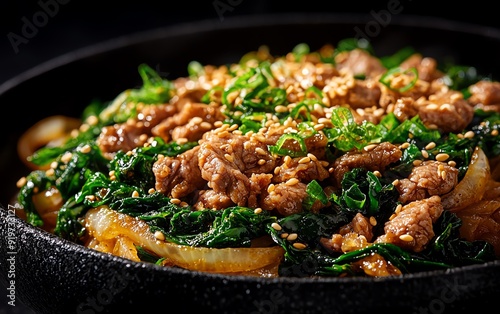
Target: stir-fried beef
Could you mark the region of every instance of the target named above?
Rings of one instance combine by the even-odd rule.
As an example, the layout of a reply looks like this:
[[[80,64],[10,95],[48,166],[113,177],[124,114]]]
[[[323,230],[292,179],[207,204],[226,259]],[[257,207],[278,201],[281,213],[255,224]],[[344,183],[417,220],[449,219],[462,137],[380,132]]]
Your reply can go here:
[[[384,227],[385,234],[379,237],[374,241],[377,243],[391,243],[415,252],[421,252],[435,235],[433,228],[433,224],[443,212],[440,196],[435,195],[428,198],[411,202],[401,208],[401,210],[395,214],[394,218],[388,221]]]
[[[307,194],[306,189],[306,184],[299,182],[291,182],[281,183],[274,185],[271,191],[264,193],[260,208],[271,211],[276,210],[280,214],[286,216],[302,212],[303,208],[302,203]]]
[[[185,101],[178,112],[174,115],[157,124],[152,130],[152,134],[161,138],[166,141],[184,139],[188,141],[196,141],[200,139],[205,132],[215,128],[213,125],[214,122],[223,120],[224,116],[220,113],[220,109],[215,106]]]
[[[333,167],[334,171],[333,175],[338,186],[340,185],[345,173],[355,168],[363,168],[370,171],[380,171],[382,174],[387,166],[399,160],[402,155],[401,149],[395,145],[387,142],[383,142],[367,151],[366,150],[349,152],[335,160]]]
[[[428,101],[418,105],[418,113],[421,119],[427,125],[432,125],[437,126],[443,133],[452,132],[459,132],[465,128],[472,120],[474,113],[473,108],[467,101],[463,99],[463,95],[457,91],[448,91],[448,92],[431,95]]]
[[[406,70],[413,67],[417,69],[419,79],[427,82],[431,82],[439,78],[443,77],[444,74],[437,68],[438,63],[437,63],[436,59],[429,57],[423,57],[420,53],[415,53],[409,57],[399,65],[402,70]]]
[[[500,112],[500,82],[483,81],[479,81],[469,87],[469,91],[471,95],[467,100],[469,103],[477,108],[480,108],[487,111],[493,111]]]
[[[404,204],[409,202],[426,198],[433,195],[442,195],[452,190],[458,184],[458,169],[454,167],[450,166],[446,163],[432,160],[423,161],[420,165],[413,168],[408,178],[399,180],[396,186],[400,194],[399,200]]]
[[[174,158],[168,157],[160,156],[153,166],[153,171],[156,180],[155,189],[160,192],[174,198],[182,198],[199,189],[205,186],[206,182],[201,176],[201,173],[198,164],[198,154],[201,147],[197,146]]]
[[[146,143],[151,133],[151,129],[155,127],[161,121],[172,115],[176,112],[176,106],[165,104],[163,105],[155,105],[143,106],[136,118],[130,118],[127,122],[104,127],[101,132],[97,140],[97,143],[104,154],[111,154],[120,150],[127,151],[131,150],[136,147],[141,146]]]
[[[335,60],[336,64],[336,67],[340,72],[345,71],[351,73],[354,77],[359,75],[369,77],[377,77],[387,71],[386,69],[382,64],[380,60],[367,52],[363,50],[359,49],[353,49],[355,50],[341,52],[337,55]]]

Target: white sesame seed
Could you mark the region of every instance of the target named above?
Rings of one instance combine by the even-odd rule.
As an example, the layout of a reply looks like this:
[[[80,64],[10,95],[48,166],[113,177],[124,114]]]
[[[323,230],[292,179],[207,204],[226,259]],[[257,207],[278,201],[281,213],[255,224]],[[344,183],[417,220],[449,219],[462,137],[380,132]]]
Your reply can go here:
[[[402,234],[404,235],[399,236],[399,239],[405,242],[410,242],[414,240],[414,239],[411,235],[407,234]]]
[[[282,230],[282,227],[277,223],[275,222],[271,224],[271,227],[276,230],[278,231]]]

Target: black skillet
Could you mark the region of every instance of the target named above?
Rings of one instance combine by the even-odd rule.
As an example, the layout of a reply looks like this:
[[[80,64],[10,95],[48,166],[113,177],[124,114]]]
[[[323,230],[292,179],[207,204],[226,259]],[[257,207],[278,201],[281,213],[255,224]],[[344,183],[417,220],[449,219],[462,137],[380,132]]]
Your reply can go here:
[[[460,268],[386,278],[279,278],[275,279],[234,277],[205,274],[133,262],[92,251],[35,228],[12,216],[7,212],[9,202],[16,191],[15,182],[28,171],[18,159],[15,148],[17,139],[22,132],[42,117],[59,114],[78,117],[82,109],[94,99],[109,100],[126,88],[137,87],[141,82],[137,70],[139,63],[147,63],[169,80],[187,74],[187,62],[196,60],[204,64],[223,64],[237,61],[245,53],[266,44],[275,56],[289,52],[297,43],[308,43],[312,49],[350,37],[363,36],[371,42],[378,56],[389,55],[406,46],[411,46],[416,50],[441,62],[475,66],[479,72],[494,78],[500,74],[500,30],[436,19],[393,15],[389,24],[381,25],[373,16],[307,15],[286,15],[228,18],[223,21],[206,21],[154,30],[121,38],[79,50],[43,64],[0,86],[0,102],[4,108],[8,106],[18,113],[14,124],[1,123],[1,187],[2,193],[0,215],[0,281],[8,287],[11,283],[9,274],[14,272],[15,298],[39,313],[117,313],[125,311],[146,313],[158,309],[164,312],[185,311],[205,313],[365,313],[377,311],[407,313],[466,313],[488,306],[495,306],[500,290],[500,261]],[[14,263],[7,259],[15,254]],[[1,293],[9,294],[8,288]]]

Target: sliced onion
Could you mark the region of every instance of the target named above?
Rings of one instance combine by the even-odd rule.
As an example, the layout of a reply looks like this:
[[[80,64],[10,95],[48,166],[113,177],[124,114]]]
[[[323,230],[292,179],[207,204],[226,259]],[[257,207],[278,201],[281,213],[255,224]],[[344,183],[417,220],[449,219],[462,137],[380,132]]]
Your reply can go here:
[[[18,142],[17,148],[18,154],[22,161],[30,168],[34,170],[37,169],[48,169],[49,165],[39,166],[32,163],[28,160],[28,157],[34,154],[36,150],[40,149],[40,148],[51,144],[55,145],[60,144],[68,137],[71,131],[79,127],[81,123],[79,119],[58,115],[55,116],[51,116],[39,121],[22,134]]]
[[[482,199],[489,181],[490,179],[490,169],[487,157],[482,149],[478,147],[476,147],[471,159],[468,169],[464,177],[453,190],[441,197],[442,202],[444,209],[455,211],[460,210]]]
[[[284,251],[280,246],[253,248],[225,248],[221,249],[185,246],[158,240],[151,232],[146,222],[112,210],[105,206],[89,210],[85,217],[85,224],[90,236],[99,241],[107,241],[119,237],[126,237],[136,244],[168,260],[170,264],[183,268],[197,271],[223,273],[232,273],[249,272],[275,265],[279,263],[283,257]]]
[[[52,232],[55,228],[60,207],[63,205],[63,199],[58,189],[54,187],[48,189],[39,193],[33,195],[32,200],[33,204],[44,223],[43,228],[48,231]]]

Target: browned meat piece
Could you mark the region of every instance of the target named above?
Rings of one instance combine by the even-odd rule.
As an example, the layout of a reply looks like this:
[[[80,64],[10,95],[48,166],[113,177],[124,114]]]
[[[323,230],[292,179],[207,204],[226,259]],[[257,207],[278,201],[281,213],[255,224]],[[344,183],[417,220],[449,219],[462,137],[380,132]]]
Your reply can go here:
[[[200,139],[204,133],[214,128],[213,123],[217,121],[221,121],[225,119],[224,115],[220,111],[219,107],[212,105],[208,105],[201,103],[193,103],[189,101],[183,101],[182,106],[178,105],[180,111],[176,114],[157,124],[152,130],[153,135],[161,137],[164,140],[168,142],[172,140],[185,139],[189,141],[196,141]]]
[[[339,229],[339,234],[344,235],[348,233],[355,233],[358,235],[364,236],[368,242],[371,242],[373,235],[372,229],[373,227],[370,223],[368,218],[362,215],[361,213],[357,213],[354,217],[350,223],[344,226]]]
[[[463,99],[463,96],[459,91],[450,91],[430,96],[428,102],[418,105],[418,113],[423,122],[428,126],[433,125],[439,128],[443,132],[460,132],[471,122],[474,114],[474,109],[467,101]]]
[[[393,111],[393,112],[397,119],[401,122],[408,120],[412,118],[419,113],[418,112],[418,111],[414,104],[415,100],[413,98],[409,97],[402,97],[396,101]]]
[[[335,160],[333,167],[334,171],[333,174],[338,187],[340,185],[345,173],[355,168],[363,168],[369,171],[378,171],[382,173],[388,165],[397,161],[401,158],[402,152],[399,147],[388,142],[384,142],[377,145],[372,149],[368,151],[365,150],[349,152]]]
[[[352,83],[348,81],[344,82],[340,78],[338,84],[330,84],[332,85],[327,91],[326,95],[329,96],[329,102],[330,106],[340,106],[348,104],[352,108],[364,108],[378,106],[381,93],[380,87],[373,79],[359,80],[352,80]]]
[[[328,138],[323,134],[325,133],[317,133],[312,136],[305,139],[306,147],[308,152],[313,155],[318,159],[324,159],[326,155],[326,148],[328,144]]]
[[[144,106],[138,110],[137,117],[129,120],[125,123],[108,126],[103,128],[97,140],[97,143],[104,154],[111,154],[121,150],[124,151],[128,151],[139,146],[142,146],[147,141],[153,127],[155,125],[167,117],[173,115],[176,110],[173,105],[154,105]]]
[[[287,216],[302,212],[302,202],[307,195],[306,188],[306,184],[299,182],[294,184],[282,183],[275,185],[273,190],[264,192],[260,208],[270,211],[276,211],[283,216]]]
[[[355,76],[359,75],[363,75],[374,78],[384,73],[386,70],[379,59],[373,56],[366,51],[361,49],[355,49],[353,50],[340,52],[335,58],[335,62],[337,70],[341,71],[343,70],[348,72]]]
[[[374,243],[391,243],[403,248],[416,252],[420,252],[425,249],[430,240],[434,237],[433,224],[439,218],[443,211],[440,197],[436,195],[426,199],[414,201],[402,207],[398,214],[397,212],[393,219],[386,222],[384,228],[385,234],[376,239]]]
[[[379,103],[380,107],[386,109],[393,105],[397,103],[398,99],[407,97],[416,100],[427,97],[433,92],[432,85],[427,82],[423,80],[418,79],[415,84],[412,88],[408,90],[403,92],[399,92],[396,90],[392,90],[387,87],[381,83],[379,83],[381,88],[381,94]]]
[[[458,169],[450,166],[446,163],[432,160],[427,160],[420,165],[413,168],[408,178],[400,180],[396,186],[396,187],[400,194],[399,201],[405,204],[409,202],[426,198],[433,195],[442,195],[452,190],[458,184]]]
[[[267,192],[267,187],[271,184],[271,180],[274,175],[262,173],[260,174],[251,174],[250,179],[251,188],[247,206],[251,208],[256,208],[260,206],[260,197],[262,194]]]
[[[436,79],[443,77],[444,74],[439,70],[437,68],[438,63],[434,58],[428,57],[423,57],[420,53],[415,53],[408,58],[400,64],[400,68],[404,70],[414,67],[417,69],[419,78],[424,81],[430,82]]]
[[[198,165],[198,159],[199,145],[173,158],[171,157],[164,157],[160,156],[153,166],[153,171],[156,180],[155,187],[156,190],[170,197],[177,198],[182,198],[197,190],[205,186],[206,182],[201,176],[201,172]]]
[[[267,173],[272,171],[275,167],[276,160],[267,150],[267,146],[262,142],[251,139],[247,136],[234,133],[228,131],[229,125],[223,125],[222,127],[213,131],[205,133],[200,142],[199,166],[201,170],[202,177],[209,182],[209,187],[219,193],[226,193],[234,203],[240,206],[246,206],[251,194],[251,182],[249,178],[252,174]]]
[[[469,87],[469,90],[471,94],[467,101],[473,106],[480,108],[486,111],[493,111],[500,112],[500,82],[480,81]]]
[[[250,189],[250,183],[249,179],[242,171],[238,166],[239,163],[242,167],[241,160],[237,163],[230,151],[220,146],[220,143],[208,141],[204,141],[200,143],[199,166],[201,170],[201,174],[204,179],[208,181],[208,186],[218,193],[222,193],[228,195],[232,202],[240,206],[245,206],[248,200]]]
[[[349,90],[348,94],[347,103],[353,108],[365,108],[369,107],[378,106],[381,93],[380,86],[371,80],[355,80],[355,84],[352,89]]]
[[[234,205],[230,198],[224,193],[220,193],[213,190],[202,190],[199,191],[193,207],[198,210],[207,209],[205,208],[214,209],[221,209],[229,207]]]
[[[322,181],[329,177],[329,173],[327,169],[325,169],[321,162],[322,161],[312,159],[308,157],[299,157],[295,158],[285,159],[282,165],[279,166],[279,171],[275,174],[273,178],[273,182],[276,183],[284,182],[292,178],[296,178],[303,182],[309,182],[315,180]]]

